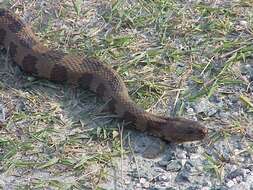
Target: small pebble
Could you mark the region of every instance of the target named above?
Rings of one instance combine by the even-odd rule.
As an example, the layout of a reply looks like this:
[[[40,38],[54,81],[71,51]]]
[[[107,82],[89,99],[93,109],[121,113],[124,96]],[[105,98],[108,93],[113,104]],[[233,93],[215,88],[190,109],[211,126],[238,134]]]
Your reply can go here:
[[[182,166],[180,162],[176,160],[173,160],[171,161],[167,164],[166,169],[168,171],[176,172],[180,170],[182,167]]]
[[[19,101],[16,103],[16,107],[15,108],[17,112],[25,111],[26,107],[23,101],[19,100],[21,101]]]
[[[149,182],[145,182],[143,185],[144,188],[149,188],[150,185]]]
[[[242,20],[238,23],[240,23],[240,25],[246,28],[248,27],[248,22],[244,20]]]
[[[231,180],[230,180],[226,183],[227,187],[231,188],[229,187],[232,187],[235,183]]]
[[[235,178],[237,183],[238,183],[242,182],[243,178],[242,176],[238,176]]]
[[[180,159],[186,159],[186,154],[188,154],[184,151],[180,150],[181,151],[177,153],[177,158]]]
[[[167,182],[170,180],[169,176],[165,175],[162,175],[158,176],[158,181],[162,181]]]
[[[147,181],[146,180],[145,178],[140,178],[140,183],[143,184]]]
[[[242,169],[236,169],[234,170],[229,174],[227,176],[228,179],[233,179],[237,177],[241,177],[242,178],[245,174],[244,175],[245,171]]]
[[[182,171],[180,172],[179,172],[175,179],[175,182],[180,183],[190,182],[189,178],[187,177],[189,176],[188,172]]]
[[[159,165],[163,167],[163,166],[167,166],[168,162],[169,161],[161,160],[158,162]]]
[[[190,115],[194,114],[195,113],[193,107],[192,109],[191,107],[187,109],[187,113]]]
[[[216,114],[218,110],[217,111],[217,106],[216,106],[213,104],[208,100],[204,98],[203,98],[195,105],[195,109],[197,113],[204,113],[208,116],[212,116]]]
[[[141,188],[141,184],[139,183],[137,183],[136,186],[137,188]]]

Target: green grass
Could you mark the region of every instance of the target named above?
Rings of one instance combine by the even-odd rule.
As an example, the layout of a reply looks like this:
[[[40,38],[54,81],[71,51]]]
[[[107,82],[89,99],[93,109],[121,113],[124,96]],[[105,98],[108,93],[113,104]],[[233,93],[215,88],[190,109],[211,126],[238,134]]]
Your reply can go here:
[[[220,120],[201,114],[197,115],[210,129],[209,141],[211,146],[218,142],[227,140],[237,134],[243,137],[247,134],[244,129],[250,127],[249,116],[252,111],[253,98],[242,88],[249,85],[247,80],[242,79],[239,67],[252,58],[252,31],[253,26],[252,1],[243,0],[235,2],[230,2],[230,6],[215,6],[202,3],[189,3],[187,7],[182,3],[172,0],[139,0],[132,4],[119,0],[97,4],[82,5],[82,1],[77,0],[65,1],[58,3],[47,3],[47,11],[41,9],[30,1],[20,5],[15,5],[12,9],[22,16],[24,10],[32,20],[31,25],[38,36],[50,47],[72,53],[79,53],[97,58],[112,66],[121,75],[128,87],[131,96],[137,104],[148,110],[169,115],[187,115],[187,108],[197,103],[202,97],[211,101],[215,96],[225,100],[231,95],[242,103],[245,113],[230,119],[223,129],[212,126],[220,126]],[[112,120],[110,115],[99,115],[98,111],[103,105],[89,92],[71,89],[45,81],[39,81],[26,75],[21,78],[9,69],[1,71],[0,91],[1,97],[0,101],[6,108],[7,118],[5,123],[1,124],[0,155],[1,168],[6,174],[21,169],[25,175],[32,175],[37,172],[49,172],[51,176],[59,176],[63,178],[34,178],[29,182],[20,184],[19,189],[37,189],[50,187],[56,189],[81,189],[88,186],[99,190],[99,184],[109,176],[107,168],[113,166],[113,159],[128,154],[129,150],[124,148],[123,144],[128,143],[129,137],[121,136],[117,126],[122,124]],[[208,162],[205,172],[210,172],[222,182],[226,163],[213,155],[204,154],[202,158]],[[4,1],[8,8],[16,1]],[[15,108],[21,99],[23,110]],[[74,178],[68,182],[63,179],[70,176]],[[225,102],[224,112],[229,110]],[[5,63],[5,56],[0,61]],[[241,21],[248,24],[246,28]],[[252,150],[247,147],[246,151]]]

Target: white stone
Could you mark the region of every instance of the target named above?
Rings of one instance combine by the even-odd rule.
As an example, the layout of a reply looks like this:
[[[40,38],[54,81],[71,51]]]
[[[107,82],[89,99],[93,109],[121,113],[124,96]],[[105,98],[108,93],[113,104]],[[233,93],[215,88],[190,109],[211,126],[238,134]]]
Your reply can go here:
[[[229,180],[226,184],[229,188],[233,186],[234,185],[236,184],[231,180]]]
[[[140,183],[143,184],[147,181],[146,180],[145,178],[140,178]]]

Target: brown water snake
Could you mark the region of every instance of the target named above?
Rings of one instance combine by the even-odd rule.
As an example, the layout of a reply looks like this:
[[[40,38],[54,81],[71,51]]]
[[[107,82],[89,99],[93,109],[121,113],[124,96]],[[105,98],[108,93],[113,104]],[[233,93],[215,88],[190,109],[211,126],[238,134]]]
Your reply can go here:
[[[17,64],[24,71],[35,76],[57,82],[81,86],[79,87],[88,88],[104,100],[108,102],[107,106],[110,111],[131,124],[131,126],[140,131],[145,132],[171,142],[181,142],[199,140],[203,139],[207,133],[207,128],[203,127],[199,122],[181,118],[163,117],[147,112],[135,104],[128,95],[128,91],[122,79],[113,69],[96,59],[68,54],[50,49],[41,43],[33,33],[30,27],[26,24],[17,16],[10,11],[4,9],[0,9],[0,45],[9,50],[9,55],[15,64]]]

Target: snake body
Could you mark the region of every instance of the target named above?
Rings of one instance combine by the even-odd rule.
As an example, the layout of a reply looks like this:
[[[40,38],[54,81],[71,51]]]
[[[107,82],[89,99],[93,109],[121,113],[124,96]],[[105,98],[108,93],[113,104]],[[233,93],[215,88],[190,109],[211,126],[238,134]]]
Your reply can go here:
[[[105,101],[108,102],[107,106],[108,110],[124,120],[134,128],[140,131],[145,132],[171,142],[181,142],[199,140],[203,139],[207,133],[207,129],[198,122],[182,118],[175,118],[159,116],[148,112],[139,107],[133,102],[128,94],[128,91],[122,79],[113,69],[96,59],[68,54],[48,48],[40,42],[34,34],[29,26],[25,23],[16,15],[10,11],[5,9],[0,9],[0,45],[9,50],[9,55],[14,63],[18,65],[24,72],[31,74],[35,76],[57,82],[73,85],[77,85],[83,88],[87,88],[94,92]]]

